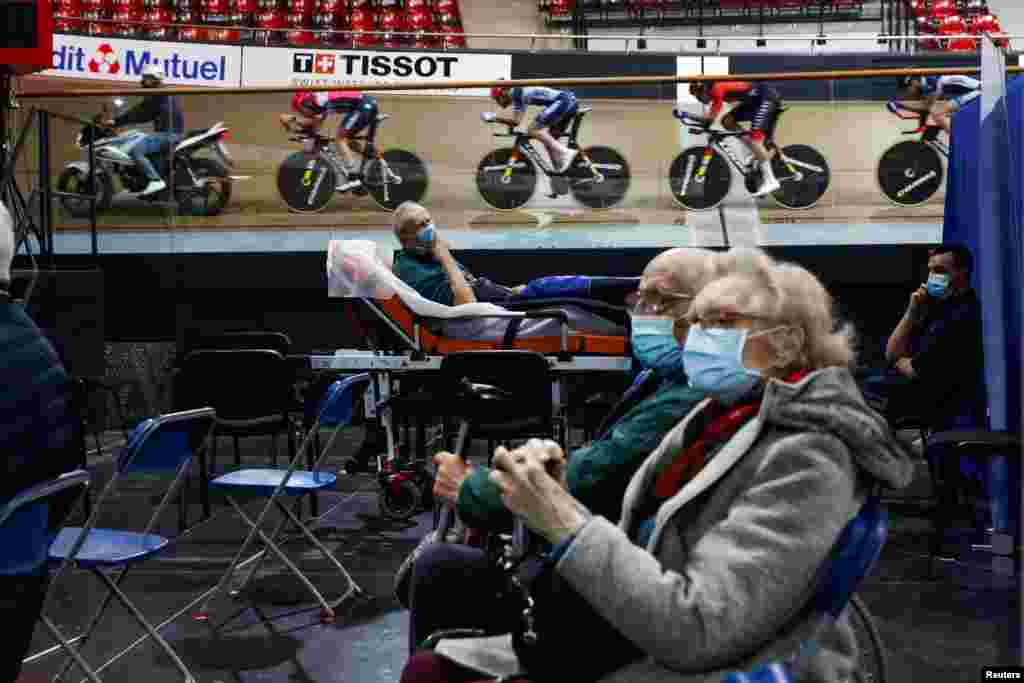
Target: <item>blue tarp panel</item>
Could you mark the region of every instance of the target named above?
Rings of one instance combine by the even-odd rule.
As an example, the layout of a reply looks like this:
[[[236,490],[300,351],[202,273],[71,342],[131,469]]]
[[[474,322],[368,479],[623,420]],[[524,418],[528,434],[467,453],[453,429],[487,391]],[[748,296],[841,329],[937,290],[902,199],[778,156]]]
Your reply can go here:
[[[1022,251],[1022,218],[1024,207],[1024,78],[1008,80],[1005,106],[997,106],[981,121],[983,98],[972,102],[954,117],[944,228],[944,241],[965,243],[976,257],[972,284],[980,297],[985,341],[985,377],[990,429],[1020,431],[1022,420],[1021,389]],[[994,501],[993,515],[998,529],[1009,522],[1007,505],[1016,512],[1020,504],[1007,499],[1005,462],[1000,462],[989,475]],[[1020,485],[1008,484],[1013,491]]]

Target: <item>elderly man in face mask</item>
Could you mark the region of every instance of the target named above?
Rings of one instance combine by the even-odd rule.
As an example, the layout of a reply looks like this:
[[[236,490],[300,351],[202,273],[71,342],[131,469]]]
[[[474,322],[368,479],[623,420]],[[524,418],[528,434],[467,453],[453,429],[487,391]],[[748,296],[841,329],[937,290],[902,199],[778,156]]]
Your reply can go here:
[[[511,287],[498,284],[486,278],[473,275],[451,255],[450,246],[437,229],[429,211],[422,205],[409,201],[398,206],[394,212],[393,227],[395,236],[402,249],[395,253],[392,269],[397,276],[426,299],[449,306],[480,302],[510,305],[526,301],[541,299],[581,299],[594,300],[620,307],[636,290],[638,278],[564,275],[537,278],[526,284]]]
[[[671,249],[652,260],[643,273],[631,321],[634,356],[645,370],[610,414],[595,441],[571,453],[567,470],[567,486],[574,496],[608,519],[618,519],[625,487],[638,466],[675,424],[705,396],[688,386],[682,363],[682,350],[689,326],[684,319],[695,296],[715,274],[715,255],[702,249]],[[423,639],[440,629],[476,626],[494,628],[509,616],[480,608],[496,590],[482,549],[459,544],[438,544],[427,549],[414,563],[410,588],[410,651],[414,651]],[[502,500],[501,491],[490,477],[490,467],[469,465],[456,455],[440,452],[433,458],[438,468],[434,489],[435,496],[456,506],[460,519],[472,529],[491,531],[508,528],[514,519]]]

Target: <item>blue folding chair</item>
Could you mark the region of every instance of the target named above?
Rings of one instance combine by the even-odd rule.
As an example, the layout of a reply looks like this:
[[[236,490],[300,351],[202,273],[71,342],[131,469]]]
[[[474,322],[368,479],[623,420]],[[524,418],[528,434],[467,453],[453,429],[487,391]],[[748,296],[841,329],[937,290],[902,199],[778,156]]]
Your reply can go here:
[[[127,443],[116,460],[112,477],[95,502],[93,512],[85,527],[67,527],[59,532],[50,548],[50,560],[70,561],[81,568],[89,569],[109,590],[83,633],[77,640],[79,648],[86,643],[114,597],[131,613],[147,633],[169,657],[188,682],[195,681],[194,677],[171,647],[120,588],[132,564],[151,558],[171,543],[171,539],[152,533],[164,510],[181,488],[196,453],[208,446],[217,419],[213,408],[202,408],[158,416],[142,422],[131,432]],[[94,527],[104,503],[114,491],[120,478],[128,472],[173,471],[176,476],[142,532]],[[59,681],[73,661],[69,658],[55,678]],[[110,660],[94,670],[99,673],[114,661]],[[120,573],[114,581],[107,573],[119,569]]]
[[[320,619],[324,623],[333,623],[335,615],[332,609],[352,595],[363,592],[338,560],[313,533],[312,529],[280,500],[283,496],[293,497],[297,511],[303,496],[335,487],[337,474],[319,469],[340,431],[352,422],[355,387],[370,382],[370,375],[365,373],[347,377],[331,384],[320,402],[316,419],[293,458],[288,469],[258,468],[237,470],[214,479],[209,485],[222,491],[234,510],[250,528],[250,532],[215,588],[208,593],[194,615],[197,621],[209,620],[208,605],[216,594],[224,590],[239,566],[252,563],[252,567],[240,586],[229,593],[233,596],[239,596],[256,573],[268,550],[278,557],[312,595],[321,607]],[[341,597],[329,603],[311,581],[283,552],[274,541],[289,521],[310,541],[345,578],[349,587]],[[299,470],[298,466],[306,451],[314,441],[321,427],[333,427],[332,434],[312,465],[312,470]],[[249,517],[235,499],[236,495],[269,497],[255,521]],[[283,515],[273,532],[268,535],[260,529],[270,510],[276,507]],[[241,558],[257,535],[267,548],[242,562]],[[313,526],[327,513],[312,519]]]
[[[80,469],[42,483],[20,493],[0,507],[0,546],[5,550],[0,555],[0,575],[13,576],[30,574],[49,564],[49,549],[69,513],[84,496],[90,484],[89,472]],[[96,675],[51,620],[42,612],[40,619],[49,632],[94,683],[100,683]],[[69,563],[65,562],[51,579],[43,602],[44,610],[51,588]]]
[[[859,662],[858,667],[863,668],[865,663],[873,669],[871,679],[876,683],[884,683],[885,671],[884,652],[865,608],[855,598],[854,594],[862,581],[875,566],[888,535],[888,515],[881,505],[877,494],[873,493],[864,504],[856,517],[848,523],[833,549],[833,555],[818,572],[818,586],[814,600],[815,625],[813,635],[801,644],[798,651],[785,660],[772,662],[748,672],[732,672],[723,679],[723,683],[796,683],[801,680],[801,660],[814,652],[817,636],[825,626],[836,621],[849,604],[855,631],[870,634],[875,652],[875,662]]]

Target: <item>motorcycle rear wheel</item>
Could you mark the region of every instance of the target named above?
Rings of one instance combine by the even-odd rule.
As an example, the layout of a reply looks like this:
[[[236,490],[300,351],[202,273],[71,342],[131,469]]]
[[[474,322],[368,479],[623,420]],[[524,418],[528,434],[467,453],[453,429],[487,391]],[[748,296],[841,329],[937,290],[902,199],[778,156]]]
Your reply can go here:
[[[96,212],[99,213],[111,208],[113,193],[112,181],[106,173],[96,172],[93,177],[97,187],[90,193],[88,174],[75,167],[68,167],[59,176],[57,184],[58,191],[64,193],[78,193],[96,196]],[[88,218],[90,214],[89,200],[60,196],[60,202],[66,212],[74,218]]]
[[[192,172],[199,181],[206,181],[202,188],[194,188],[192,181],[185,169],[179,169],[175,192],[179,215],[187,216],[215,216],[221,213],[230,201],[232,193],[233,184],[226,168],[218,161],[206,158],[193,158],[188,160]]]

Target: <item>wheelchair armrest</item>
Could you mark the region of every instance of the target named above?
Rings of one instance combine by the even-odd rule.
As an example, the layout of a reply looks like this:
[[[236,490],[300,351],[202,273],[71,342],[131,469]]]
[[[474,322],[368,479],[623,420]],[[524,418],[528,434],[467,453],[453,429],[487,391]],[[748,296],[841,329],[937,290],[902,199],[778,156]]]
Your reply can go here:
[[[445,639],[483,637],[487,635],[486,631],[479,629],[459,628],[438,631],[427,637],[417,648],[421,650],[425,649],[429,650],[433,650],[439,641]]]

